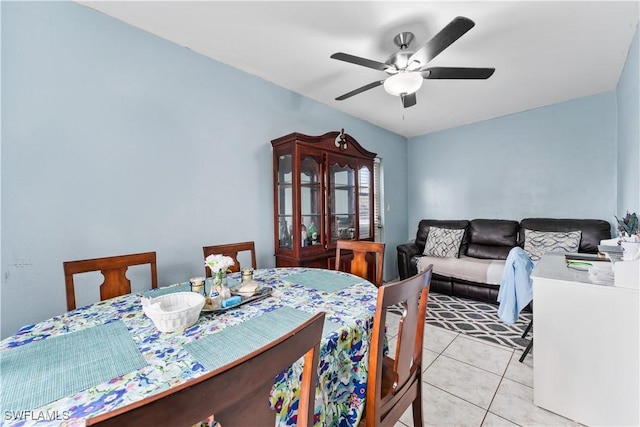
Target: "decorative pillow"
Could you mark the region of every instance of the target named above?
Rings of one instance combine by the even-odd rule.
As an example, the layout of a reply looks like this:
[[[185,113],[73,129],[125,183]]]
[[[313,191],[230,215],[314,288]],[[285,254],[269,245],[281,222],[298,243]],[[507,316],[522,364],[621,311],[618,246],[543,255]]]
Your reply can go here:
[[[525,229],[524,232],[525,234],[524,249],[528,254],[533,262],[540,259],[542,255],[548,252],[577,252],[578,250],[581,238],[581,231],[557,232],[548,232]]]
[[[459,257],[459,251],[465,229],[450,229],[434,227],[429,227],[428,235],[423,255],[435,257],[442,257],[446,258]]]

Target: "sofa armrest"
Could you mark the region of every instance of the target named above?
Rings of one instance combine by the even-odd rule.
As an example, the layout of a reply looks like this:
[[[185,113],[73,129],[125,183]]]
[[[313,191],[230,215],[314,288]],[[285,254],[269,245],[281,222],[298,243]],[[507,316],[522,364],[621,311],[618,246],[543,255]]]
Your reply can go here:
[[[421,251],[417,244],[413,242],[409,242],[397,246],[397,258],[399,275],[401,280],[403,280],[418,273],[415,267],[411,262],[412,257],[421,254]]]

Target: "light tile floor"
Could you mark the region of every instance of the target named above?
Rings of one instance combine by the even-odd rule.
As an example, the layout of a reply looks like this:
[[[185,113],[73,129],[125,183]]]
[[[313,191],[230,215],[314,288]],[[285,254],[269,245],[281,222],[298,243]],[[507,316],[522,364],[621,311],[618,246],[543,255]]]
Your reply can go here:
[[[505,426],[579,426],[580,424],[533,405],[533,357],[531,352],[521,364],[519,360],[522,350],[498,345],[426,324],[423,351],[423,398],[424,426],[469,426],[474,427]],[[393,331],[397,330],[397,315],[390,315],[388,321],[389,344],[391,350],[395,350],[395,337]],[[401,418],[395,427],[414,426],[410,408]]]

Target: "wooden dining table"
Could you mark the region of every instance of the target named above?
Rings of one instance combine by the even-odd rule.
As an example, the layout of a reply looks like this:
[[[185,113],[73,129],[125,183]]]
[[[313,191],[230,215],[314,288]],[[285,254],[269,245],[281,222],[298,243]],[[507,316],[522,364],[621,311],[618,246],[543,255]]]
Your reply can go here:
[[[185,282],[140,293],[134,293],[91,304],[38,323],[21,328],[16,334],[0,341],[0,406],[3,425],[83,425],[87,418],[113,410],[193,379],[257,348],[252,336],[278,334],[280,329],[292,329],[308,317],[318,312],[326,312],[326,317],[319,360],[314,422],[316,426],[357,426],[363,411],[366,387],[369,343],[378,289],[370,282],[350,274],[331,270],[299,268],[256,269],[253,277],[261,286],[271,288],[270,296],[225,311],[203,312],[193,326],[174,332],[160,332],[143,311],[141,299],[189,289],[189,283]],[[277,425],[295,425],[302,361],[275,377],[269,400],[277,415]],[[229,274],[230,285],[240,281],[240,272]]]

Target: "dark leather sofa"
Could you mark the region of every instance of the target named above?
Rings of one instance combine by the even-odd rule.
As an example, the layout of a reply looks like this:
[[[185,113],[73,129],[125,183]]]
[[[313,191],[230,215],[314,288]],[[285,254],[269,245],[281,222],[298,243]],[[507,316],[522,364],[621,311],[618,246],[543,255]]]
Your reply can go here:
[[[453,220],[443,220],[425,219],[420,221],[415,241],[397,246],[397,257],[400,280],[418,273],[418,259],[422,257],[430,226],[454,229],[465,229],[460,250],[460,262],[482,260],[505,260],[511,248],[517,245],[524,247],[524,229],[543,231],[582,231],[578,252],[587,253],[596,253],[600,240],[611,238],[611,225],[605,220],[581,219],[527,218],[520,221],[495,219]],[[435,266],[431,284],[432,291],[496,304],[500,283],[484,283],[456,277],[455,268],[456,258],[447,261],[454,264],[447,269],[454,272],[447,275],[437,274]]]

